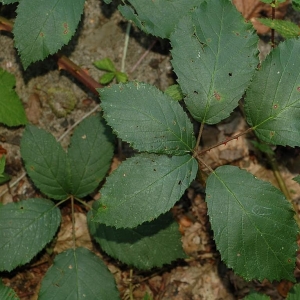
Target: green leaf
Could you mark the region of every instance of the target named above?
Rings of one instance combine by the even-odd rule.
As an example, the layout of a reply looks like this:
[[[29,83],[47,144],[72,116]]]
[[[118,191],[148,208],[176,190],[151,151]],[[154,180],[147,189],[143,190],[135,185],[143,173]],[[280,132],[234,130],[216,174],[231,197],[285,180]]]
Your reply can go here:
[[[255,34],[251,24],[246,22],[241,15],[228,0],[212,0],[204,3],[189,15],[181,19],[174,32],[170,38],[173,49],[171,50],[173,58],[172,63],[175,72],[178,77],[178,82],[183,92],[186,96],[185,102],[190,112],[197,121],[209,124],[214,124],[219,122],[228,116],[238,104],[239,101],[250,82],[258,62],[257,53],[257,46],[258,38]]]
[[[75,1],[71,0],[59,0],[55,1],[41,0],[33,0],[29,1],[20,1],[17,10],[17,15],[13,31],[15,39],[15,44],[21,59],[23,65],[25,69],[33,62],[44,59],[50,54],[54,54],[64,45],[68,43],[74,34],[80,20],[83,11],[85,0],[79,0]]]
[[[3,283],[0,278],[0,299],[3,300],[19,300],[20,298],[18,297],[13,289],[6,286]]]
[[[105,71],[114,73],[116,70],[116,69],[113,62],[108,58],[104,58],[104,59],[96,61],[93,64],[99,69]]]
[[[276,7],[281,3],[285,2],[287,0],[275,0],[275,2],[275,4],[272,4],[274,2],[274,0],[259,0],[264,3],[265,3],[274,5]]]
[[[61,146],[51,134],[32,125],[27,125],[21,140],[21,156],[25,163],[25,168],[28,174],[31,178],[36,186],[45,194],[50,197],[57,200],[68,197],[70,182],[70,176],[68,172],[68,168],[66,154]]]
[[[180,87],[178,84],[175,84],[170,86],[163,92],[166,94],[170,96],[173,100],[178,101],[182,100],[183,98],[184,97]]]
[[[168,38],[173,30],[179,19],[183,16],[189,12],[196,6],[203,2],[203,0],[191,0],[187,1],[177,0],[168,1],[162,0],[151,1],[145,0],[130,0],[128,1],[133,7],[127,5],[119,6],[118,8],[121,13],[126,19],[131,20],[142,30],[149,34],[163,38]]]
[[[180,198],[195,177],[197,172],[197,163],[195,159],[189,155],[169,157],[150,154],[141,154],[123,162],[108,178],[104,186],[101,190],[101,197],[100,201],[101,205],[98,210],[98,213],[94,215],[93,221],[104,223],[109,226],[113,226],[117,228],[124,227],[132,228],[146,221],[150,221],[169,210]]]
[[[293,180],[300,184],[300,175],[299,175],[295,177],[294,176]]]
[[[117,71],[115,74],[116,76],[117,83],[124,83],[128,81],[128,78],[126,74],[122,72]]]
[[[20,99],[14,89],[15,83],[15,77],[11,74],[0,68],[0,122],[8,126],[14,126],[23,125],[28,123],[25,113],[24,108]]]
[[[19,0],[1,0],[0,2],[4,4],[9,4],[19,2]]]
[[[175,155],[184,155],[188,152],[192,151],[195,144],[195,139],[192,124],[180,105],[174,101],[167,95],[158,90],[157,88],[148,84],[133,82],[116,85],[98,90],[102,101],[101,105],[104,111],[104,116],[108,123],[122,140],[130,143],[132,147],[141,151]]]
[[[292,5],[294,10],[300,11],[300,0],[292,0]]]
[[[247,300],[271,300],[270,297],[267,296],[262,294],[256,293],[252,293],[248,295],[244,298],[242,299]]]
[[[6,163],[5,155],[2,155],[0,158],[0,179],[5,176],[2,174],[4,173],[5,167],[5,161]]]
[[[0,207],[0,270],[10,271],[20,265],[22,265],[30,261],[38,252],[44,248],[46,244],[50,242],[55,234],[61,222],[61,217],[60,210],[55,206],[53,202],[46,199],[33,198],[14,203],[9,203]]]
[[[0,185],[5,183],[8,182],[11,178],[8,174],[4,173],[3,173],[1,178],[0,176]]]
[[[111,0],[105,0],[103,1],[107,4],[109,4],[113,1]]]
[[[75,130],[71,140],[71,145],[68,150],[69,165],[71,170],[70,174],[71,176],[71,188],[70,193],[77,197],[81,198],[94,191],[106,174],[109,169],[114,149],[112,142],[112,135],[108,128],[100,118],[99,114],[97,114],[84,120]]]
[[[155,220],[151,222],[147,222],[133,229],[124,228],[118,229],[91,221],[92,215],[92,211],[89,212],[88,218],[88,222],[90,233],[106,253],[122,262],[140,269],[149,269],[153,267],[159,267],[176,259],[185,257],[182,247],[181,240],[181,236],[178,227],[178,223],[174,221],[171,212],[160,216]],[[95,209],[98,209],[99,202],[95,202]]]
[[[245,102],[245,111],[249,125],[254,128],[257,135],[260,139],[268,143],[278,145],[300,146],[300,124],[299,120],[300,108],[300,72],[299,74],[300,64],[299,56],[300,50],[300,40],[292,39],[282,43],[267,56],[266,60],[262,62],[261,68],[256,73],[247,92]]]
[[[109,299],[111,300],[120,299],[118,291],[115,284],[114,278],[100,258],[86,248],[78,248],[76,249],[70,249],[57,255],[53,264],[47,272],[42,282],[41,289],[39,293],[39,300],[61,300],[70,299],[75,300],[90,299],[105,300]]]
[[[35,184],[43,193],[56,200],[67,198],[71,194],[78,197],[85,196],[93,191],[104,177],[110,166],[111,159],[113,155],[113,146],[111,142],[112,136],[108,127],[104,124],[99,115],[95,115],[86,119],[76,128],[67,154],[64,151],[61,146],[50,133],[30,125],[26,127],[21,142],[21,154],[24,161],[26,170],[29,175]]]
[[[275,30],[285,38],[289,39],[290,38],[294,38],[299,36],[300,34],[300,28],[294,23],[289,21],[272,19],[258,18],[257,20],[261,23]]]
[[[231,166],[222,166],[209,176],[207,181],[206,198],[210,220],[214,233],[214,237],[222,258],[230,268],[247,280],[258,279],[278,280],[285,279],[295,281],[293,273],[295,265],[297,246],[297,225],[293,217],[295,213],[281,192],[269,183],[260,180],[244,170]]]
[[[287,300],[299,300],[300,298],[300,285],[299,283],[295,285],[294,285],[292,289],[290,290],[288,295],[286,299]]]
[[[270,145],[256,141],[251,141],[251,142],[254,146],[256,148],[260,151],[267,154],[272,155],[274,155],[274,151],[271,149]]]
[[[106,85],[110,83],[114,78],[117,75],[113,72],[108,72],[110,73],[106,73],[101,76],[99,80],[100,83],[104,85]]]

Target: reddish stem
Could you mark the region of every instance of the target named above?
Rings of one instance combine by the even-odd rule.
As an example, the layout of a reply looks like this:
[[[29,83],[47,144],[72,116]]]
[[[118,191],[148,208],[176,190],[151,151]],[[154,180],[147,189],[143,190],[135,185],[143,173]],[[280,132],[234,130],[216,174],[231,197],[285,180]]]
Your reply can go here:
[[[211,150],[212,149],[217,147],[221,145],[225,145],[230,141],[236,139],[241,136],[246,134],[252,131],[254,129],[252,128],[248,128],[246,131],[242,132],[224,140],[208,148],[198,152],[196,152],[194,156],[199,156]]]
[[[85,71],[68,58],[65,56],[59,53],[58,53],[53,56],[56,59],[59,70],[64,69],[81,82],[87,87],[96,95],[98,95],[98,91],[95,89],[103,87],[101,84],[96,81]]]

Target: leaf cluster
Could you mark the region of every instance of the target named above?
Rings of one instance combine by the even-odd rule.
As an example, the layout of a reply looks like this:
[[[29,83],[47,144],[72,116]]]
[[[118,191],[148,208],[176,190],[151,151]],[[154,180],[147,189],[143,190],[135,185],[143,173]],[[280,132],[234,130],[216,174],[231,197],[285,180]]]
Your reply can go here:
[[[127,0],[119,8],[121,14],[147,33],[170,40],[173,67],[179,85],[165,93],[148,84],[139,82],[120,83],[98,90],[106,124],[98,114],[83,121],[73,133],[69,147],[66,152],[52,135],[31,125],[27,125],[22,138],[21,153],[27,173],[40,192],[49,198],[34,198],[0,206],[0,269],[9,271],[28,262],[52,240],[61,222],[61,213],[57,206],[68,200],[86,205],[84,198],[96,190],[108,173],[114,149],[112,132],[137,151],[136,155],[125,160],[120,167],[109,175],[100,191],[101,197],[88,212],[88,227],[96,242],[111,256],[137,268],[146,269],[164,264],[185,256],[181,246],[178,226],[169,211],[185,192],[205,163],[199,150],[201,131],[196,139],[192,122],[199,122],[201,126],[217,124],[229,116],[243,97],[246,120],[250,128],[270,151],[269,145],[300,146],[299,104],[300,100],[300,40],[292,38],[280,44],[258,68],[257,46],[258,38],[251,25],[242,18],[229,0],[167,1]],[[206,202],[216,245],[227,265],[246,279],[295,280],[293,273],[296,257],[298,227],[293,217],[295,212],[282,193],[273,186],[234,166],[222,166],[210,172],[206,187]],[[53,53],[69,41],[74,33],[83,10],[84,1],[41,1],[34,0],[30,2],[24,0],[19,3],[14,31],[16,45],[24,67]],[[42,283],[38,299],[57,299],[58,295],[63,298],[119,299],[113,278],[102,261],[88,249],[74,247],[56,256]],[[0,75],[5,84],[0,87],[0,94],[14,101],[5,110],[15,106],[18,113],[17,120],[23,124],[27,122],[18,106],[19,101],[13,91],[14,81],[10,74],[1,70]],[[108,58],[94,63],[97,67],[108,72],[103,80],[107,83],[115,78],[121,82],[124,78]],[[291,32],[290,37],[296,36],[297,28],[272,21],[275,29],[284,27],[284,32]],[[10,126],[17,124],[7,119],[0,106],[0,121]],[[0,286],[0,293],[10,293],[6,287]],[[249,295],[249,299],[264,299],[257,295]],[[2,0],[5,4],[16,1]],[[294,293],[299,294],[297,285]],[[289,297],[293,299],[293,290]],[[299,183],[299,176],[294,179]]]

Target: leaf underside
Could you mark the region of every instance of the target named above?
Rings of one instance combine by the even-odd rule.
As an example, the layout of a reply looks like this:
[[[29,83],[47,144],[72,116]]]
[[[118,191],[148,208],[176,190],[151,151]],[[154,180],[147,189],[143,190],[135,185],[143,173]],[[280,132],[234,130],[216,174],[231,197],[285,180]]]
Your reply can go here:
[[[56,1],[40,0],[33,0],[29,1],[20,1],[17,10],[17,15],[13,31],[15,39],[15,45],[21,58],[22,63],[25,69],[33,62],[44,59],[50,54],[54,54],[64,45],[68,43],[75,32],[83,12],[84,4],[85,0],[79,0],[75,1],[71,0],[60,0]]]
[[[101,190],[100,206],[97,214],[94,215],[93,221],[103,223],[109,226],[113,226],[117,228],[124,227],[132,228],[137,226],[146,221],[150,221],[169,210],[180,198],[193,179],[195,178],[197,170],[197,163],[195,159],[189,155],[169,157],[150,154],[141,154],[123,162],[108,178],[104,186]]]
[[[286,146],[300,146],[300,75],[299,71],[300,67],[300,61],[299,57],[300,49],[300,39],[291,39],[281,43],[270,53],[262,64],[260,69],[256,73],[246,94],[245,105],[245,111],[249,125],[254,128],[257,135],[261,140],[271,144]]]
[[[196,6],[203,2],[203,0],[191,0],[187,1],[177,0],[170,1],[160,0],[153,1],[143,0],[131,0],[127,1],[134,7],[127,5],[119,5],[118,9],[126,19],[133,21],[140,29],[149,34],[163,38],[168,38],[173,30],[179,19],[190,11]]]
[[[60,211],[51,201],[44,199],[33,198],[14,203],[10,203],[0,207],[0,270],[10,271],[20,265],[22,265],[30,261],[47,243],[51,241],[59,226],[61,219]]]
[[[245,90],[248,86],[258,63],[257,52],[257,46],[258,38],[254,33],[252,25],[246,22],[238,11],[234,9],[232,3],[227,0],[211,0],[202,4],[189,15],[181,19],[170,38],[172,47],[172,63],[175,72],[178,77],[178,82],[183,92],[186,96],[185,102],[190,112],[197,121],[209,124],[214,124],[219,122],[230,115],[230,114],[237,105]]]
[[[78,248],[76,249],[70,249],[56,256],[53,264],[47,272],[43,280],[39,294],[39,300],[61,300],[70,299],[75,300],[90,299],[105,300],[109,299],[114,300],[119,300],[119,293],[116,287],[113,275],[109,271],[106,266],[100,258],[86,248]]]
[[[159,267],[176,259],[185,257],[185,255],[182,248],[181,237],[178,227],[178,223],[174,221],[171,212],[160,216],[155,220],[151,222],[147,222],[133,229],[118,229],[91,221],[92,213],[90,213],[88,219],[89,229],[92,236],[100,245],[103,250],[109,255],[121,261],[122,262],[140,269],[149,269],[155,267]]]
[[[294,282],[294,272],[297,246],[297,225],[293,217],[294,212],[282,193],[269,183],[258,179],[244,170],[231,166],[222,166],[209,176],[207,181],[206,198],[208,210],[216,244],[225,263],[237,273],[247,280],[258,279],[278,280],[286,279]]]
[[[0,122],[8,126],[14,126],[23,125],[27,123],[26,115],[21,101],[14,89],[15,83],[15,77],[11,74],[0,68]]]
[[[148,84],[136,82],[128,82],[130,83],[115,85],[99,90],[100,97],[102,102],[101,105],[104,111],[104,117],[120,138],[125,141],[130,143],[132,147],[140,151],[153,152],[159,154],[182,155],[192,151],[195,144],[195,140],[192,123],[178,102],[174,101],[171,97],[163,93],[155,87]]]

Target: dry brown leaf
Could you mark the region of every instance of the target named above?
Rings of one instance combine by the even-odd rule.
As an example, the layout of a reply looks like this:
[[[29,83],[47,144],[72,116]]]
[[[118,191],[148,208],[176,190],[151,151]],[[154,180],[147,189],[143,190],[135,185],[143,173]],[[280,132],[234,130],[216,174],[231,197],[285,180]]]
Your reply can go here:
[[[272,10],[270,5],[262,2],[259,0],[233,0],[233,4],[236,6],[237,10],[241,12],[245,19],[251,21],[258,34],[266,34],[270,29],[270,28],[258,22],[255,18],[262,17],[271,18],[272,14]],[[287,1],[281,4],[276,8],[275,15],[275,19],[281,19],[285,16],[287,8],[289,1]]]

